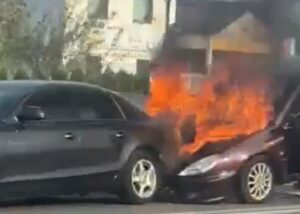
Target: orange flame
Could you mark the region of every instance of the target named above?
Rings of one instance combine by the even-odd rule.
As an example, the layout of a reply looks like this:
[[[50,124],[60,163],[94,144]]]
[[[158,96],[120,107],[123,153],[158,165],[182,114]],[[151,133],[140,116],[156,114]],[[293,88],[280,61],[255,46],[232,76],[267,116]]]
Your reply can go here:
[[[177,117],[175,128],[178,142],[182,142],[179,133],[180,127],[187,117],[193,115],[195,116],[196,134],[194,141],[184,145],[179,143],[181,153],[185,153],[192,154],[198,151],[207,143],[213,143],[231,139],[243,135],[249,135],[265,128],[272,117],[273,110],[271,101],[268,95],[268,80],[254,72],[243,71],[235,69],[227,64],[222,63],[218,65],[214,66],[211,76],[203,82],[201,84],[199,93],[194,94],[190,92],[181,74],[186,71],[184,65],[165,68],[159,68],[155,70],[152,77],[151,90],[151,95],[146,104],[146,111],[152,116],[157,116],[166,113],[174,113]],[[242,67],[234,67],[239,69]]]

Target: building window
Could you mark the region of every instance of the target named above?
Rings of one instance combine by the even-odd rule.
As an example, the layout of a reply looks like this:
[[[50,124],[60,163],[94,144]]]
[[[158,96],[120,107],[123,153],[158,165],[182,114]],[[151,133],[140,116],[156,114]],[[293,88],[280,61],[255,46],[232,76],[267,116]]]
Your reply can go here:
[[[108,19],[109,0],[89,0],[88,3],[88,18],[91,19]]]
[[[153,18],[153,0],[134,0],[133,18],[133,21],[139,23],[151,23]]]

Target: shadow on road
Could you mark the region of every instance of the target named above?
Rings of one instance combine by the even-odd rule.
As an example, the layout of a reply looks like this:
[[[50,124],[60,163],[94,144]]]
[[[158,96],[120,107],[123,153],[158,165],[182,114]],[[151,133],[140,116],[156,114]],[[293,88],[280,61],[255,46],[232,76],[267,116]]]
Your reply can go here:
[[[125,203],[121,201],[116,197],[83,197],[75,196],[73,197],[43,197],[27,199],[14,199],[2,201],[0,201],[0,208],[14,207],[18,206],[22,207],[27,206],[36,206],[53,205],[57,205],[84,204],[88,204],[115,205],[133,205],[131,204]],[[171,199],[167,200],[166,198],[155,201],[156,204],[171,204],[187,204],[185,205],[191,204],[189,205],[194,204],[194,205],[198,204],[208,204],[206,203],[201,203],[199,200],[198,202],[192,201],[186,201]],[[215,203],[211,203],[209,204],[213,204]]]
[[[0,201],[0,208],[14,207],[18,206],[20,207],[29,206],[59,205],[63,205],[80,204],[78,205],[90,204],[88,205],[94,204],[106,206],[115,205],[129,205],[131,204],[122,203],[118,198],[113,195],[92,194],[90,195],[81,197],[79,196],[72,196],[50,197],[45,197],[26,199],[13,199],[4,201]],[[197,200],[197,197],[193,199],[186,200],[180,199],[174,195],[166,194],[162,194],[160,198],[154,204],[161,204],[194,205],[222,205],[226,204],[231,205],[238,204],[235,202],[230,202],[222,200],[212,201],[209,202],[201,200]],[[286,193],[286,191],[291,189],[293,187],[285,186],[281,186],[276,188],[274,192],[274,196],[269,200],[267,204],[276,203],[280,201],[285,203],[292,204],[296,202],[299,203],[299,196],[296,197]]]
[[[21,206],[32,206],[53,205],[57,205],[64,204],[62,205],[71,204],[91,204],[95,203],[96,204],[110,205],[119,204],[117,205],[123,204],[117,199],[119,198],[112,198],[114,197],[109,198],[89,197],[39,197],[41,198],[21,199],[15,199],[3,201],[0,202],[0,207]]]

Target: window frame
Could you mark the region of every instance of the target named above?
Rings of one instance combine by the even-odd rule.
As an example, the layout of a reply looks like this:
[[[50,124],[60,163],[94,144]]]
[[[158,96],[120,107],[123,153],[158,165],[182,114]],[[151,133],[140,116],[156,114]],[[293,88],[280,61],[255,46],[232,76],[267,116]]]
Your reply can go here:
[[[80,93],[84,93],[88,94],[89,93],[94,95],[92,96],[97,96],[98,93],[98,96],[103,96],[109,100],[114,107],[115,110],[115,112],[116,110],[120,117],[118,118],[104,118],[85,120],[87,119],[79,119],[79,121],[115,121],[126,120],[126,117],[124,113],[118,104],[113,98],[112,94],[108,92],[103,91],[100,89],[96,87],[92,87],[78,86],[80,87],[76,87],[76,90],[80,91]]]
[[[133,10],[132,19],[133,23],[146,24],[152,24],[154,16],[154,1],[152,0],[133,0]],[[144,18],[143,20],[137,19],[136,20],[135,14],[136,8],[135,10],[136,6],[136,1],[149,1],[150,8],[148,8],[147,13]]]
[[[123,113],[125,118],[129,121],[141,121],[150,119],[150,116],[148,115],[140,109],[125,98],[119,95],[114,95],[113,98],[118,105],[120,109]],[[130,112],[126,111],[131,107]],[[126,105],[125,109],[124,106],[124,105]]]
[[[20,102],[12,114],[15,118],[20,111],[21,111],[28,100],[38,93],[42,93],[44,91],[59,89],[59,88],[64,89],[71,90],[72,92],[72,88],[81,91],[87,90],[96,91],[111,100],[111,102],[115,107],[116,111],[118,111],[120,115],[120,118],[104,118],[85,120],[87,119],[79,119],[81,118],[75,119],[61,119],[63,120],[55,119],[46,119],[34,121],[30,121],[30,123],[35,122],[64,122],[89,122],[110,121],[120,121],[126,120],[126,117],[123,111],[118,104],[111,94],[103,91],[100,90],[102,89],[77,86],[66,86],[60,85],[56,86],[46,85],[48,86],[43,86],[33,91],[29,94]]]
[[[19,112],[23,109],[25,104],[34,96],[40,93],[46,92],[49,91],[56,90],[60,88],[65,88],[60,85],[56,86],[47,85],[40,87],[35,90],[23,99],[23,100],[19,105],[14,113],[15,118]],[[26,122],[26,123],[45,122],[70,122],[79,121],[76,119],[64,119],[60,120],[54,119],[46,119],[46,118],[42,120],[36,120]],[[44,110],[43,108],[42,110]]]

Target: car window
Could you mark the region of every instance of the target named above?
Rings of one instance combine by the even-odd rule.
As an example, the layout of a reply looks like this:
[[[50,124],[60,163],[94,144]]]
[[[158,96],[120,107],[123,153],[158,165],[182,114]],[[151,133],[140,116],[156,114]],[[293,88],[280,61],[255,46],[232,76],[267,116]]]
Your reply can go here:
[[[121,108],[125,115],[127,119],[131,120],[135,120],[144,119],[148,118],[147,114],[145,113],[136,106],[135,105],[130,103],[124,98],[122,97],[116,96],[113,98],[115,98],[118,104]]]
[[[61,88],[48,88],[35,93],[25,102],[23,106],[36,106],[41,107],[41,108],[45,113],[45,119],[48,120],[74,120],[79,119],[79,117],[77,113],[75,108],[72,105],[70,101],[70,95],[67,90],[65,90]]]
[[[111,119],[123,119],[122,115],[118,108],[110,96],[97,90],[83,88],[71,87],[60,87],[53,89],[53,88],[41,91],[34,94],[25,102],[24,106],[38,106],[42,108],[45,113],[45,120],[55,120],[59,121],[64,120],[88,120]]]
[[[123,119],[123,117],[120,111],[109,94],[107,94],[96,89],[79,89],[75,90],[72,90],[72,92],[71,101],[74,106],[76,106],[76,110],[81,120],[88,120],[111,119]]]

